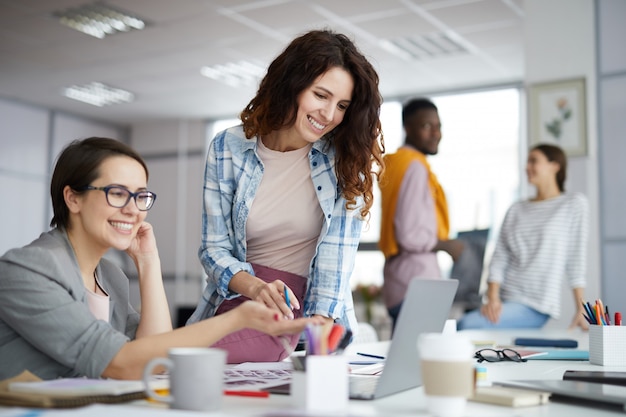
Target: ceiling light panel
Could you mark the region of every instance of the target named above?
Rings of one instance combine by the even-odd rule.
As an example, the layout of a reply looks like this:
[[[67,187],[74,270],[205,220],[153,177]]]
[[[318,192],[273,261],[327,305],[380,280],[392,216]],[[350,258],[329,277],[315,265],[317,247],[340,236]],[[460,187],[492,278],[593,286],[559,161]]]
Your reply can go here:
[[[439,33],[420,36],[413,36],[391,39],[390,42],[398,48],[414,58],[418,59],[435,58],[446,55],[458,54],[467,52],[464,47],[447,36]]]
[[[112,87],[99,82],[93,82],[83,85],[74,85],[63,90],[63,95],[69,98],[90,104],[96,106],[101,107],[114,104],[127,103],[134,101],[134,94],[128,91]]]
[[[201,74],[209,78],[216,80],[233,87],[247,86],[256,85],[261,78],[265,73],[265,68],[253,63],[246,61],[241,61],[234,63],[220,64],[212,66],[206,66],[201,68]]]
[[[58,19],[60,23],[74,29],[100,39],[106,36],[122,32],[128,32],[132,30],[140,30],[145,28],[146,23],[143,19],[120,10],[108,5],[103,2],[96,2],[77,7],[54,12],[53,16]]]

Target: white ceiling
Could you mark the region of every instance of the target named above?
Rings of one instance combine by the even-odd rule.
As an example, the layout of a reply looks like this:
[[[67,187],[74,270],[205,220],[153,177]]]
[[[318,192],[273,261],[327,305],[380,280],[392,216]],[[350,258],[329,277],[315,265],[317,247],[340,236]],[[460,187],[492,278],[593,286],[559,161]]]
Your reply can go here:
[[[330,28],[353,38],[378,71],[382,96],[387,97],[521,81],[524,67],[522,32],[523,0],[165,0],[105,0],[108,4],[135,14],[150,22],[146,29],[98,39],[62,26],[52,16],[52,12],[85,4],[90,0],[0,0],[0,97],[11,99],[107,121],[123,124],[154,119],[235,117],[255,93],[256,86],[235,88],[199,75],[201,67],[245,60],[259,62],[264,67],[298,34],[311,29]],[[100,108],[65,98],[59,92],[65,87],[97,81],[135,93],[136,102]],[[443,35],[456,43],[457,51],[439,55],[411,57],[388,46],[412,38],[426,37],[440,39]]]

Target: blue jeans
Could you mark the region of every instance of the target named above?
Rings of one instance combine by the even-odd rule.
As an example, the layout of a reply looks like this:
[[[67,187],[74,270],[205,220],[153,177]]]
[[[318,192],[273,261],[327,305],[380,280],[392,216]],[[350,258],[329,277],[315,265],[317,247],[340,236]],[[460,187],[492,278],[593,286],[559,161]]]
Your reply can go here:
[[[473,310],[467,313],[458,321],[457,326],[458,330],[469,329],[498,329],[521,328],[542,328],[551,316],[541,313],[525,305],[512,302],[503,302],[501,314],[498,323],[491,323],[486,317],[481,314],[480,309]]]

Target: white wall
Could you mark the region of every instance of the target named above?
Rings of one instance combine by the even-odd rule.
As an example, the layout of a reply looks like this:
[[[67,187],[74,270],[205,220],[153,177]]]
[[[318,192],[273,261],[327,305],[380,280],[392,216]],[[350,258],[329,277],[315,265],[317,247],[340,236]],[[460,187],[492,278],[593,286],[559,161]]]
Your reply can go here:
[[[599,297],[600,281],[599,220],[598,174],[596,84],[596,67],[594,3],[588,0],[526,0],[524,4],[526,16],[524,20],[525,64],[525,87],[538,83],[584,77],[586,81],[587,91],[587,127],[588,155],[583,157],[569,157],[567,190],[581,192],[588,197],[590,204],[590,230],[588,256],[588,278],[586,298],[594,299]],[[575,306],[571,290],[566,284],[563,290],[563,307],[561,319],[549,321],[548,327],[567,327],[571,321],[575,312]]]
[[[25,245],[38,236],[46,227],[45,211],[49,204],[47,196],[48,172],[48,144],[49,114],[44,110],[24,105],[0,100],[0,189],[3,196],[0,206],[0,254],[13,247]]]
[[[158,195],[154,208],[150,210],[147,220],[154,226],[169,302],[174,314],[176,306],[185,305],[195,305],[199,299],[203,285],[204,274],[197,253],[200,245],[201,225],[202,190],[206,141],[206,123],[202,121],[171,120],[165,121],[149,122],[133,125],[130,143],[145,159],[150,171],[149,188]],[[133,288],[133,298],[138,297],[137,289]]]
[[[100,135],[125,140],[125,130],[117,126],[55,112],[42,108],[0,98],[0,192],[3,197],[0,206],[0,255],[11,248],[25,245],[47,230],[52,216],[49,193],[49,181],[54,161],[61,149],[71,140]]]

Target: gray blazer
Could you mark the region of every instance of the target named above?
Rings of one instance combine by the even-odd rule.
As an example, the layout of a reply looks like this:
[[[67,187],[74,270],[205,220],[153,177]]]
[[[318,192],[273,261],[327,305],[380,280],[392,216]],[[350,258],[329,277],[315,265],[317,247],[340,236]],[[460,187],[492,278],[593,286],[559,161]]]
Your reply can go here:
[[[101,260],[97,268],[97,273],[103,288],[110,296],[110,323],[96,319],[89,310],[86,297],[86,291],[75,256],[64,229],[58,228],[45,233],[25,247],[10,250],[0,258],[0,380],[12,377],[27,369],[43,379],[82,376],[98,378],[116,354],[127,341],[134,338],[139,321],[139,314],[129,305],[129,290],[128,279],[121,269],[106,259]]]

